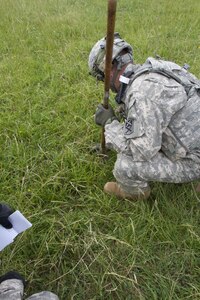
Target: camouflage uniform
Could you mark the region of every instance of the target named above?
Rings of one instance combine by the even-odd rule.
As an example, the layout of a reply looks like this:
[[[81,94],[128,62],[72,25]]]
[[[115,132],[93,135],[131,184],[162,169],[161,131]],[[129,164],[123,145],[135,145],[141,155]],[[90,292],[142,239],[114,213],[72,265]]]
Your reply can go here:
[[[128,86],[123,100],[126,119],[123,124],[116,120],[105,126],[105,135],[107,147],[116,150],[118,154],[113,173],[117,181],[126,192],[137,192],[148,187],[148,182],[154,181],[180,183],[185,182],[189,182],[200,178],[200,100],[198,88],[191,90],[189,98],[184,87],[175,80],[157,73],[149,73],[148,72],[139,76]]]
[[[22,300],[23,298],[24,290],[24,286],[22,281],[17,279],[10,279],[3,281],[0,285],[0,300]],[[59,299],[56,295],[52,293],[47,291],[42,291],[44,292],[37,293],[25,299],[28,300],[59,300]]]

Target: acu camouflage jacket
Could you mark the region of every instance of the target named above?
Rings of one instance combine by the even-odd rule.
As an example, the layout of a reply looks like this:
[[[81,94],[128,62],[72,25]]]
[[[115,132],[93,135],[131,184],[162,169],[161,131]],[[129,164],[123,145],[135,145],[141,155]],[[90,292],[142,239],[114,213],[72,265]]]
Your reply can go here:
[[[123,101],[125,105],[125,111],[126,119],[124,123],[121,123],[116,120],[105,126],[105,134],[107,146],[127,155],[131,155],[134,161],[149,161],[158,151],[162,151],[172,161],[188,157],[200,164],[200,81],[193,75],[174,63],[148,58],[145,64],[140,68],[147,71],[141,71],[139,75],[133,75],[127,88],[125,94]],[[180,77],[180,73],[183,78],[179,81],[169,75],[172,71]],[[151,72],[146,66],[151,64]],[[163,71],[168,70],[169,74],[167,76]]]

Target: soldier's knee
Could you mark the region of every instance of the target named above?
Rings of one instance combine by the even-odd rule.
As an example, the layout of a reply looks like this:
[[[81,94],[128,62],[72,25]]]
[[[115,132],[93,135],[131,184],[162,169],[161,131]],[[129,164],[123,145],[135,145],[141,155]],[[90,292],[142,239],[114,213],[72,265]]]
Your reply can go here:
[[[118,155],[117,160],[116,160],[114,168],[113,173],[116,179],[117,180],[121,178],[126,178],[133,179],[137,177],[135,175],[134,172],[133,162],[126,156],[122,155]]]
[[[47,291],[43,291],[41,292],[40,292],[31,296],[25,300],[59,300],[58,296],[51,292]]]

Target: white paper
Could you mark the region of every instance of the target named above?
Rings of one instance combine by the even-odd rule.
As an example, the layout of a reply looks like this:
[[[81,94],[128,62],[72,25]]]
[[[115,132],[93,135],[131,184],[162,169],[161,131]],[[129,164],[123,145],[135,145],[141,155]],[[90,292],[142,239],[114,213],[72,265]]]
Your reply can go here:
[[[8,220],[12,223],[13,227],[13,228],[17,233],[18,234],[24,231],[32,226],[32,225],[18,210],[16,211],[12,214],[9,216]]]
[[[8,230],[4,228],[4,227],[0,225],[0,251],[1,251],[8,245],[13,242],[13,239],[11,235],[9,233],[8,235]]]
[[[19,234],[32,226],[32,225],[18,210],[16,211],[10,215],[8,219],[11,223],[13,227],[11,229],[7,229],[0,225],[0,251],[1,251],[8,245],[13,242],[15,237]]]

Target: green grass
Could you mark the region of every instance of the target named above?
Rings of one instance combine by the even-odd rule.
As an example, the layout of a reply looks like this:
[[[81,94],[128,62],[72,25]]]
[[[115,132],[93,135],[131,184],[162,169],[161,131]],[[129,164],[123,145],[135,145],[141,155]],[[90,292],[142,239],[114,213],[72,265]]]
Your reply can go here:
[[[104,162],[96,156],[89,153],[88,148],[100,139],[100,129],[94,125],[93,116],[96,107],[103,97],[103,86],[88,76],[87,60],[91,48],[96,41],[105,35],[107,15],[107,1],[89,0],[6,0],[0,0],[0,141],[1,145],[0,160],[0,191],[1,201],[9,203],[14,209],[18,209],[33,223],[33,227],[17,237],[16,241],[0,253],[1,273],[14,269],[22,273],[30,281],[26,291],[28,295],[39,290],[51,290],[58,294],[61,300],[76,299],[110,299],[157,300],[200,299],[200,264],[199,197],[195,192],[192,184],[176,185],[171,184],[151,183],[152,195],[148,202],[133,203],[128,201],[123,202],[105,195],[102,191],[103,185],[109,180],[113,179],[112,170],[115,159],[115,153],[111,153],[109,160]],[[167,0],[118,0],[116,28],[126,40],[134,46],[134,55],[136,63],[143,63],[147,57],[157,54],[180,64],[188,63],[196,76],[200,77],[200,22],[199,18],[200,4],[199,0]]]

